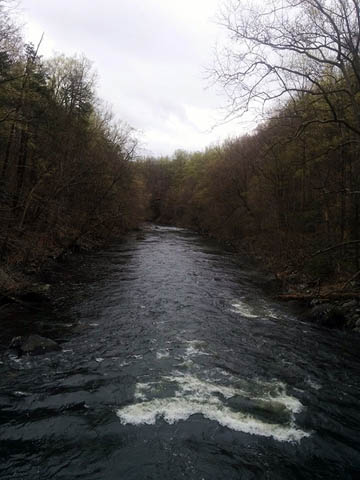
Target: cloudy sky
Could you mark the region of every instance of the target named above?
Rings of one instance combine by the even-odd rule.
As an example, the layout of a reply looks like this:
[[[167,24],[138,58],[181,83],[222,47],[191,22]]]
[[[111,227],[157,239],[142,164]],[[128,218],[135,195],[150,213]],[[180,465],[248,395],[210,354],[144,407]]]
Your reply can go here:
[[[118,118],[125,121],[138,130],[144,153],[158,155],[172,154],[178,148],[196,150],[221,141],[230,136],[239,135],[252,127],[243,120],[219,125],[225,116],[222,108],[226,102],[219,88],[212,87],[206,77],[206,68],[212,65],[215,45],[223,43],[225,32],[214,22],[222,0],[32,0],[21,0],[22,21],[26,24],[25,33],[27,39],[37,45],[43,31],[45,35],[40,53],[46,57],[57,51],[69,55],[81,52],[92,61],[98,73],[98,91],[101,98],[112,105]]]

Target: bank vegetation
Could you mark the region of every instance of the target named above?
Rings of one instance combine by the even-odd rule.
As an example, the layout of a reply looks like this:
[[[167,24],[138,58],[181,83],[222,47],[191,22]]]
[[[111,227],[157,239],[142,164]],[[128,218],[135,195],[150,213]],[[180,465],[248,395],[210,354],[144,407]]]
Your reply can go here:
[[[237,117],[254,109],[262,114],[262,119],[255,131],[197,153],[179,151],[171,158],[147,159],[143,165],[151,192],[154,216],[158,221],[189,226],[251,252],[280,275],[306,285],[312,292],[323,284],[333,283],[337,289],[355,289],[360,276],[360,9],[356,0],[292,0],[255,2],[229,1],[219,20],[229,33],[229,44],[218,55],[212,75],[229,96],[229,116]]]
[[[36,46],[24,42],[21,31],[13,20],[14,2],[2,0],[0,4],[0,259],[5,283],[11,270],[37,270],[50,258],[57,258],[65,252],[82,248],[90,248],[139,225],[144,219],[146,200],[144,184],[135,161],[138,141],[133,131],[126,123],[116,120],[110,110],[98,97],[96,91],[96,75],[90,61],[80,54],[70,57],[60,54],[46,60],[40,55],[42,38]]]
[[[26,44],[11,19],[10,2],[2,0],[0,6],[0,257],[3,265],[18,265],[25,269],[70,250],[95,245],[138,226],[144,219],[186,226],[230,244],[236,249],[249,252],[289,282],[304,283],[311,293],[332,282],[339,291],[356,290],[360,276],[360,9],[357,0],[291,0],[255,2],[229,1],[218,19],[230,35],[226,48],[218,53],[211,77],[227,93],[229,118],[254,110],[262,114],[256,130],[199,152],[178,151],[171,157],[138,159],[136,139],[131,128],[114,120],[110,110],[103,106],[96,93],[96,76],[89,61],[83,56],[42,58],[37,46]]]

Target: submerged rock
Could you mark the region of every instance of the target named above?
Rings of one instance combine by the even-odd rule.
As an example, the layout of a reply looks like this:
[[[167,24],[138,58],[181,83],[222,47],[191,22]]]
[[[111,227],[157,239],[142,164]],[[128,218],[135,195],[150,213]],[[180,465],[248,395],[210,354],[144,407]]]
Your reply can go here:
[[[35,334],[25,337],[18,336],[12,339],[10,346],[10,348],[17,350],[19,355],[23,354],[27,354],[34,355],[46,353],[52,351],[57,351],[61,350],[60,345],[54,341],[48,338]]]

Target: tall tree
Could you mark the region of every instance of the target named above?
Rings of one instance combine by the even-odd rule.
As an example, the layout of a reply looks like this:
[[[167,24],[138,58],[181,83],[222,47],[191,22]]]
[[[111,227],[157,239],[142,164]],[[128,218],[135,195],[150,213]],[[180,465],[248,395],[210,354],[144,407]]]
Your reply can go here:
[[[360,7],[357,0],[267,0],[261,2],[254,2],[246,0],[230,0],[222,13],[221,22],[229,32],[231,43],[218,58],[214,73],[216,77],[224,86],[231,100],[231,112],[239,115],[256,103],[273,105],[278,98],[290,99],[299,92],[324,99],[328,108],[328,115],[317,118],[317,122],[332,121],[342,124],[356,135],[360,135],[360,34]],[[343,107],[340,111],[337,104],[337,94],[345,95],[346,106],[352,110],[352,116],[346,118]]]
[[[352,205],[348,210],[351,218],[347,222],[351,227],[351,241],[356,249],[356,261],[359,267],[359,259],[360,179],[360,8],[358,0],[265,0],[261,3],[248,0],[229,0],[221,15],[221,23],[229,32],[230,42],[222,53],[218,55],[214,73],[215,77],[224,87],[230,99],[230,115],[240,115],[253,108],[276,115],[280,108],[284,114],[284,105],[292,106],[293,113],[298,119],[297,129],[291,132],[292,138],[297,138],[304,133],[308,134],[315,125],[333,125],[337,130],[332,132],[338,143],[331,148],[342,152],[348,163],[342,167],[344,184],[344,195],[349,196],[349,202],[343,198],[343,213],[347,202]],[[305,171],[306,153],[304,149],[302,176]],[[350,171],[350,181],[346,181],[345,171]],[[330,213],[327,207],[324,212],[327,219]],[[300,103],[299,98],[305,98],[307,102]],[[325,152],[330,145],[323,144]],[[303,187],[303,201],[306,191]],[[343,238],[345,220],[343,220]]]

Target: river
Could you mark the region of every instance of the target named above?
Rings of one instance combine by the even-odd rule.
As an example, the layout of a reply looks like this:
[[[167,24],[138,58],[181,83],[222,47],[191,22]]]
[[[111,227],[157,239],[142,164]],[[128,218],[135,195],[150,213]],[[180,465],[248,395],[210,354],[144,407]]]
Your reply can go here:
[[[74,258],[55,272],[58,294],[53,306],[38,312],[16,312],[3,318],[0,364],[0,479],[58,479],[109,480],[182,479],[193,480],[248,479],[360,479],[360,359],[358,335],[314,326],[301,321],[291,307],[274,301],[262,288],[262,274],[214,243],[186,230],[149,225],[142,234],[134,234],[102,251]],[[18,358],[6,348],[10,337],[26,331],[46,335],[62,343],[62,352]]]

